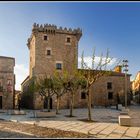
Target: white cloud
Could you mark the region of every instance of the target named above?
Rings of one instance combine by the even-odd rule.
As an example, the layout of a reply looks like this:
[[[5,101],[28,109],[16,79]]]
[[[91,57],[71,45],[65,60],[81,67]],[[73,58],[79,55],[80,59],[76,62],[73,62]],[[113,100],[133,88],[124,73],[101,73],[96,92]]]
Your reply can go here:
[[[28,68],[27,68],[22,64],[16,64],[14,70],[14,72],[16,76],[16,82],[15,89],[17,90],[21,90],[21,84],[25,78],[29,75]]]
[[[90,56],[86,56],[85,58],[84,56],[84,64],[85,62],[87,66],[91,68],[92,64],[92,58]],[[117,58],[113,58],[110,62],[111,63],[108,63],[109,68],[110,67],[117,63]],[[97,66],[100,60],[100,57],[99,56],[95,56],[95,60],[93,61],[95,61],[94,65]],[[78,57],[78,66],[80,69],[81,65],[81,57]],[[103,63],[104,63],[106,59],[104,56],[103,59]],[[112,58],[108,58],[108,60],[110,59]]]

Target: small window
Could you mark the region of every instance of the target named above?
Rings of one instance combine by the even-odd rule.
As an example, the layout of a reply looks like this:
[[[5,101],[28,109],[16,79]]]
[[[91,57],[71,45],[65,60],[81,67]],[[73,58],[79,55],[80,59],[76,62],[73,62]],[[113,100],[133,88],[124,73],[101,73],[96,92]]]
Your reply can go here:
[[[113,99],[113,92],[108,92],[108,98],[109,100]]]
[[[86,99],[86,93],[85,92],[81,92],[81,99]]]
[[[56,63],[56,69],[61,70],[62,68],[62,64],[60,63]]]
[[[47,50],[47,54],[48,56],[51,55],[51,50]]]
[[[71,38],[69,37],[67,37],[67,43],[70,43],[71,42]]]
[[[113,83],[109,82],[107,84],[107,89],[112,89],[112,84]]]
[[[46,40],[47,42],[48,38],[45,34],[44,39],[45,40]]]

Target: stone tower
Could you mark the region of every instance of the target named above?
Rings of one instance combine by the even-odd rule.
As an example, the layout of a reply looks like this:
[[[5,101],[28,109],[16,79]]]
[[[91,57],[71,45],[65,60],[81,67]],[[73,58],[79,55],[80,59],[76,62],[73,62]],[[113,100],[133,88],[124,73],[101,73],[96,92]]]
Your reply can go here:
[[[22,86],[23,91],[27,90],[28,84],[29,82],[32,77],[36,77],[45,76],[43,75],[52,76],[56,70],[62,74],[65,70],[66,71],[71,75],[72,75],[74,68],[78,69],[78,43],[82,35],[82,30],[79,28],[75,29],[71,29],[63,28],[62,27],[58,28],[57,26],[48,24],[42,25],[41,25],[34,23],[33,25],[32,32],[27,44],[28,47],[30,52],[30,69],[29,76],[23,81]],[[38,93],[35,93],[33,98],[33,103],[34,109],[43,109],[45,104],[44,103],[44,102]],[[53,108],[55,105],[55,100],[53,96],[52,103]]]
[[[59,27],[61,28],[57,28],[57,26],[48,24],[42,25],[40,25],[35,23],[33,24],[32,33],[28,41],[27,45],[30,51],[30,72],[29,77],[31,78],[34,76],[39,76],[44,74],[51,75],[53,74],[55,70],[61,71],[66,70],[70,73],[72,72],[72,65],[75,64],[77,65],[78,61],[78,40],[79,42],[81,35],[82,37],[82,32],[80,28],[72,30],[70,27],[70,29]]]

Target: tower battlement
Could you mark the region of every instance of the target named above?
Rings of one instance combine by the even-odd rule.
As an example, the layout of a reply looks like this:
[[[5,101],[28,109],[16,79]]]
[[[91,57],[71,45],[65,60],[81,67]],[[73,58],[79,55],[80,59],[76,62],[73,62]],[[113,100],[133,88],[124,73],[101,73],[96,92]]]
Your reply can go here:
[[[32,33],[30,37],[29,39],[28,37],[27,44],[28,47],[29,49],[29,45],[32,38],[32,34],[33,35],[39,32],[50,34],[55,35],[57,33],[62,34],[75,35],[78,41],[79,41],[82,35],[82,29],[78,28],[76,29],[68,28],[64,27],[64,28],[60,26],[60,27],[55,26],[57,25],[51,24],[43,24],[45,25],[34,23],[32,27]]]
[[[51,34],[55,34],[56,32],[69,34],[73,34],[82,35],[82,29],[78,28],[76,29],[68,28],[64,27],[64,28],[60,26],[59,29],[56,25],[52,24],[43,24],[45,25],[40,24],[40,25],[36,23],[34,23],[32,29],[33,32],[37,32],[35,31],[42,32],[46,32]]]

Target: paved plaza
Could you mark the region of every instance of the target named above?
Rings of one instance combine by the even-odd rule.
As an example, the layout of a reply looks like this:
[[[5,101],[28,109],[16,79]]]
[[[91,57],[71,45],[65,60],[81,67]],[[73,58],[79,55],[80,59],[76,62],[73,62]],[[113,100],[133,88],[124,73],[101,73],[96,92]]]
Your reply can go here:
[[[58,130],[59,129],[46,128],[38,126],[27,124],[17,123],[19,122],[3,121],[1,119],[0,124],[0,138],[72,138],[70,137],[77,138],[87,138],[87,135],[81,133],[73,132]]]
[[[84,121],[87,117],[87,109],[74,109],[74,116],[76,117],[70,117],[72,118],[65,116],[69,114],[69,110],[61,110],[59,115],[55,117],[51,118],[34,118],[34,111],[30,110],[26,110],[27,114],[25,115],[7,115],[7,113],[0,113],[0,119],[3,119],[9,121],[9,120],[13,122],[17,123],[21,125],[27,125],[37,127],[44,129],[52,129],[61,131],[66,132],[76,133],[78,135],[75,135],[81,137],[81,134],[83,137],[100,138],[140,138],[140,106],[130,106],[129,109],[129,114],[131,117],[131,127],[121,126],[118,125],[118,117],[121,111],[115,110],[117,109],[103,108],[96,108],[92,109],[92,117],[94,121],[92,122],[88,122]],[[25,137],[29,136],[31,137],[34,136],[32,132],[22,130],[21,132],[24,133]],[[57,137],[57,135],[51,135],[51,137]],[[60,135],[60,137],[68,137],[66,136]],[[27,136],[26,132],[30,132],[30,136],[29,133]],[[36,137],[38,137],[37,134]],[[48,137],[47,134],[46,137]],[[73,136],[70,137],[74,137],[74,135]],[[0,135],[1,137],[1,132]]]

